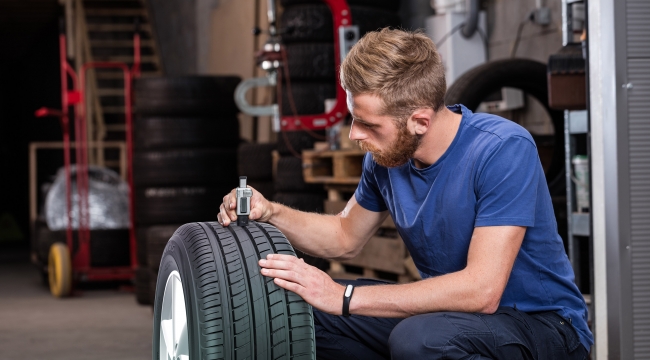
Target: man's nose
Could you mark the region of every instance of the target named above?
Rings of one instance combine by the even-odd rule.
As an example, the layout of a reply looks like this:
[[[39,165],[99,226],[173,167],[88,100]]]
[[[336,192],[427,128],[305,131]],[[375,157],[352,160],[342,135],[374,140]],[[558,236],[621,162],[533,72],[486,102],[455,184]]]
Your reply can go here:
[[[364,140],[366,137],[365,133],[361,130],[359,126],[354,126],[356,125],[354,121],[353,121],[351,125],[351,127],[349,135],[349,139],[354,141],[359,140]]]

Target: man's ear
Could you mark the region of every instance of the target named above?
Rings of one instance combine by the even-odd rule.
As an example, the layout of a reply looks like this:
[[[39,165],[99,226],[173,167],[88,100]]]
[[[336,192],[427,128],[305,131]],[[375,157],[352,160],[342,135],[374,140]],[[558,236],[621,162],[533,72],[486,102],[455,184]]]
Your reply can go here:
[[[409,118],[409,129],[412,134],[419,135],[424,135],[428,130],[431,125],[434,114],[433,109],[428,108],[416,109]]]

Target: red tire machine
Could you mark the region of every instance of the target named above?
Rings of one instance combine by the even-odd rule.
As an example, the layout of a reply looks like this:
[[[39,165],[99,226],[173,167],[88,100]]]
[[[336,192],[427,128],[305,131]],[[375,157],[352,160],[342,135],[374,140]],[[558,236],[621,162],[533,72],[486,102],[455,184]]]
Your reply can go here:
[[[60,118],[63,134],[64,165],[66,181],[66,206],[67,220],[66,239],[67,251],[71,253],[75,249],[73,245],[71,160],[70,119],[71,114],[69,106],[73,106],[76,153],[76,179],[78,195],[79,222],[78,227],[78,249],[74,254],[68,253],[69,265],[57,270],[55,275],[50,274],[50,282],[56,275],[64,278],[56,281],[69,282],[67,286],[63,285],[54,296],[69,296],[76,281],[104,281],[133,280],[137,265],[136,244],[134,225],[133,156],[132,115],[132,80],[140,76],[140,36],[136,26],[134,38],[134,63],[130,69],[126,63],[118,62],[89,62],[82,65],[78,75],[66,59],[66,41],[64,30],[60,31],[59,38],[61,88],[61,110],[41,108],[35,112],[36,117],[54,116]],[[90,242],[89,184],[88,173],[88,148],[86,124],[87,120],[85,97],[86,72],[90,69],[118,69],[123,72],[126,134],[128,183],[130,188],[129,197],[130,224],[129,231],[130,266],[103,267],[99,268],[91,266]],[[71,88],[69,88],[68,76],[71,81]]]
[[[280,86],[282,82],[277,80],[277,75],[280,69],[284,70],[283,76],[288,79],[290,75],[287,63],[287,54],[279,39],[276,29],[276,23],[275,0],[268,0],[269,39],[264,45],[262,50],[256,57],[257,63],[268,72],[266,77],[253,78],[242,81],[235,91],[235,100],[241,111],[253,116],[273,116],[273,129],[277,132],[304,130],[311,133],[312,130],[320,130],[329,128],[343,120],[348,114],[345,91],[341,86],[337,75],[337,88],[335,105],[325,113],[319,114],[297,115],[293,104],[294,115],[280,116],[280,106],[276,104],[265,106],[251,106],[246,99],[246,92],[253,87],[278,86],[278,101],[281,97]],[[341,63],[351,48],[359,39],[359,27],[352,24],[351,12],[346,0],[322,0],[330,9],[333,17],[334,37],[334,64],[337,74]],[[291,93],[290,81],[287,81],[288,91]],[[290,94],[289,101],[294,102]]]

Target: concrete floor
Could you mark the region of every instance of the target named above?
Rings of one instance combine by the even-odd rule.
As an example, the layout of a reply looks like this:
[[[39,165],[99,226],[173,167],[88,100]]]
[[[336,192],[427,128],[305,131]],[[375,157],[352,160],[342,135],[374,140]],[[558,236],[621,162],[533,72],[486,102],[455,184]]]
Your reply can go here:
[[[152,307],[137,304],[133,293],[118,288],[84,289],[71,298],[57,299],[51,296],[48,289],[42,284],[40,277],[34,266],[26,262],[14,262],[1,261],[0,266],[0,359],[99,360],[111,359],[129,360],[151,359],[152,335]]]

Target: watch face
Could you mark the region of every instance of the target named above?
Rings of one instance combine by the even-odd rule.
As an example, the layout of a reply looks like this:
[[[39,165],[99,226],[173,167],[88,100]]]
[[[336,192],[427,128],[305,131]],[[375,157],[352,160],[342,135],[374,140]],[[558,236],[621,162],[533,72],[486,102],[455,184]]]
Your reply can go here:
[[[349,297],[351,295],[353,287],[353,285],[347,285],[344,295],[345,297]]]

